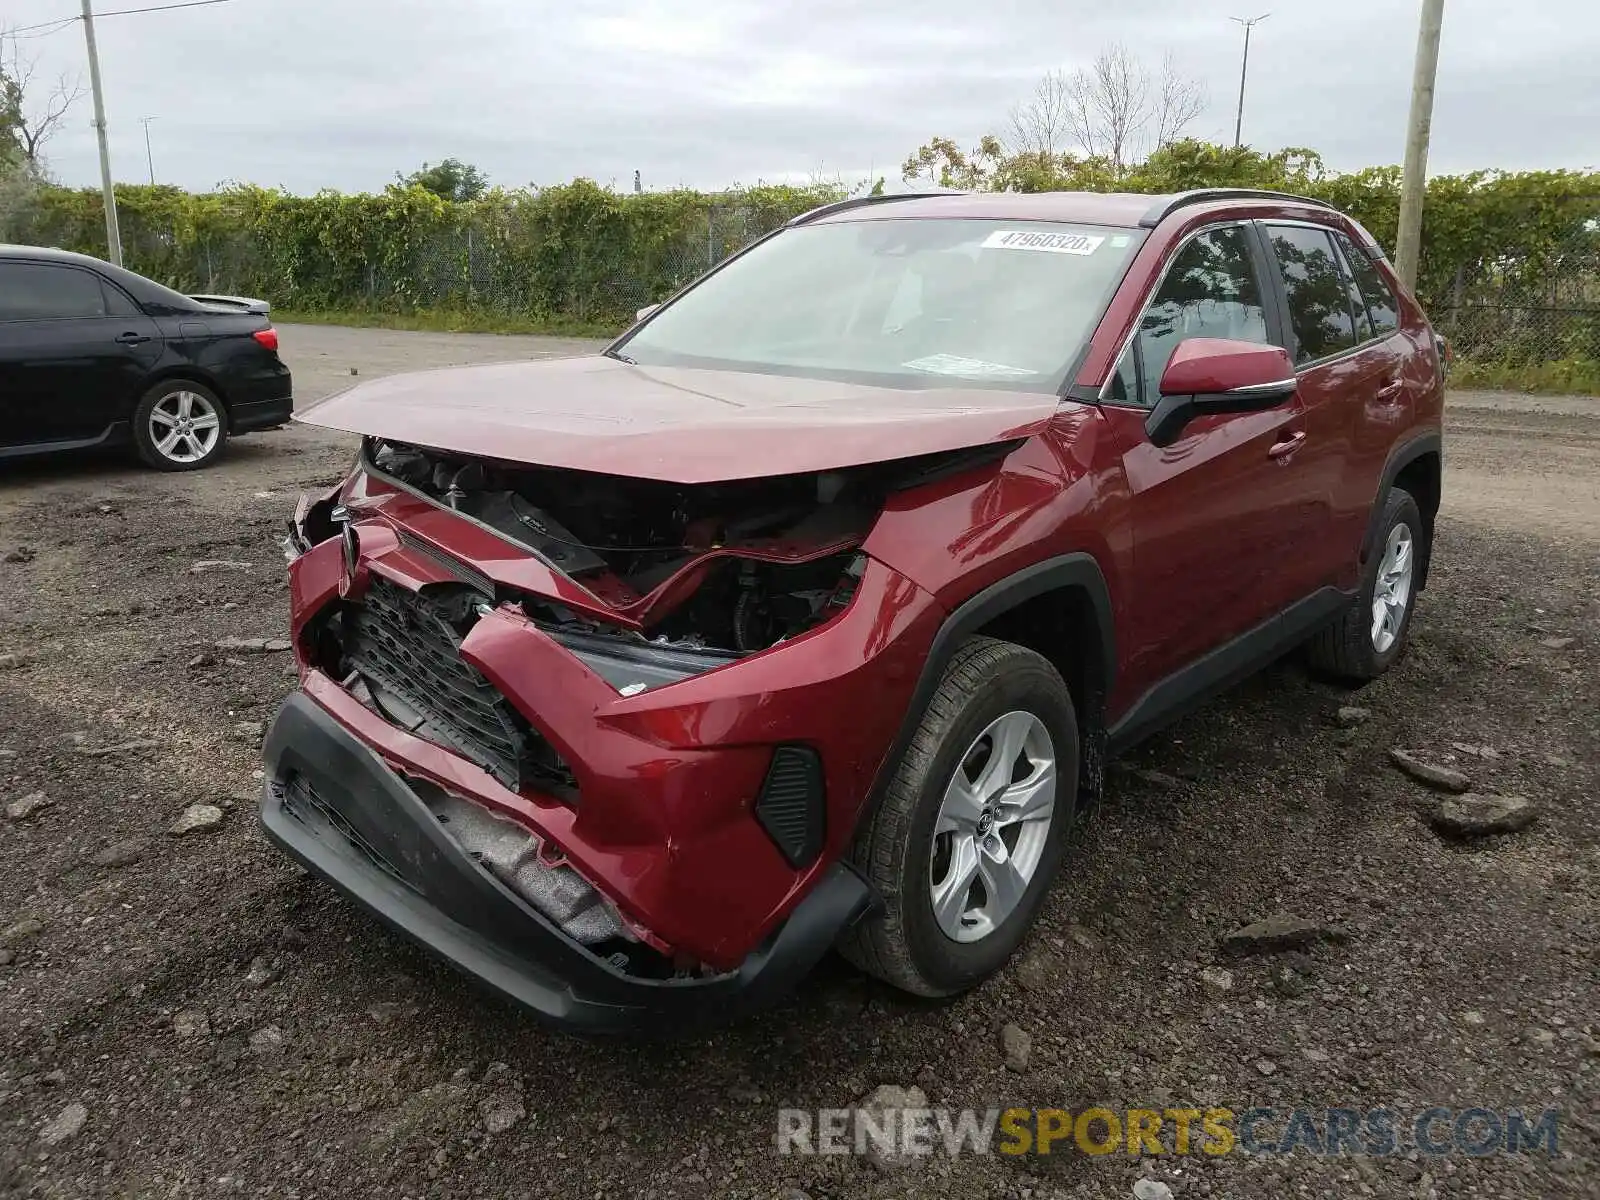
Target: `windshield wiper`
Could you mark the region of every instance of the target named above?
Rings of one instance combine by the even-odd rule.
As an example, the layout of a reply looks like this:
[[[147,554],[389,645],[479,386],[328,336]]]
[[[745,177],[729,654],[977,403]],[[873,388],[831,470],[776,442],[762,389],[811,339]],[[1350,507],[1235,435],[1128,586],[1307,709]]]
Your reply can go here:
[[[616,350],[608,349],[602,352],[604,356],[612,358],[628,365],[637,365],[636,360]]]

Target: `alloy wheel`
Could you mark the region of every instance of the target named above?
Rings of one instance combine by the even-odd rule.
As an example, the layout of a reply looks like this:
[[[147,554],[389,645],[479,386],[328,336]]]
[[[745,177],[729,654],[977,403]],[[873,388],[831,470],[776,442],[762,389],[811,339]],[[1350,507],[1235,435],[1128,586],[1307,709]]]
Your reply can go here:
[[[1379,567],[1373,593],[1371,638],[1374,649],[1381,654],[1392,648],[1399,636],[1411,596],[1414,562],[1414,542],[1410,528],[1404,524],[1397,524],[1390,532]]]
[[[167,394],[153,406],[149,418],[150,442],[159,454],[173,462],[188,464],[204,459],[214,449],[221,434],[221,418],[214,403],[204,395],[189,390],[178,390]]]
[[[947,937],[964,944],[981,940],[999,928],[1022,901],[1043,856],[1055,810],[1057,771],[1054,747],[1045,725],[1032,713],[1018,710],[999,716],[967,747],[945,791],[935,826],[930,868],[930,897],[936,924]]]

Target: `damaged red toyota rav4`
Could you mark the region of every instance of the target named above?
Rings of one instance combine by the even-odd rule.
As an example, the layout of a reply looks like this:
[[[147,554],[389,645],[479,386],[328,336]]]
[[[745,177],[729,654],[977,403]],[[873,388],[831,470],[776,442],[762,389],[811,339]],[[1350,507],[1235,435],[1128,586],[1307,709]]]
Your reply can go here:
[[[305,411],[300,419],[364,436],[358,464],[338,488],[302,502],[291,529],[292,634],[302,680],[267,736],[263,821],[275,843],[398,930],[554,1023],[610,1030],[720,1016],[781,994],[834,945],[866,971],[921,996],[958,993],[1000,968],[1026,935],[1061,864],[1073,818],[1100,792],[1106,757],[1301,643],[1316,667],[1354,681],[1375,678],[1399,658],[1427,568],[1440,485],[1441,359],[1433,332],[1366,230],[1315,200],[1214,189],[1174,196],[953,194],[858,199],[815,210],[724,263],[592,357],[438,371],[365,383]]]

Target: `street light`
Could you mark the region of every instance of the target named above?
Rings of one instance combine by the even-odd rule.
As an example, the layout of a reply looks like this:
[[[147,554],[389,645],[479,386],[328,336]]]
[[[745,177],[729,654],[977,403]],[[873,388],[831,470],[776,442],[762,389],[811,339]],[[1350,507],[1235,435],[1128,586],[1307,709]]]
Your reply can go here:
[[[159,118],[155,116],[145,116],[138,119],[144,128],[144,134],[147,152],[147,163],[150,183],[153,187],[156,182],[153,164],[153,158],[151,150],[150,131],[150,122]]]
[[[1242,121],[1251,28],[1267,18],[1272,14],[1266,13],[1250,19],[1231,17],[1229,19],[1243,26],[1245,32],[1238,101],[1234,147],[1238,147],[1241,143]]]

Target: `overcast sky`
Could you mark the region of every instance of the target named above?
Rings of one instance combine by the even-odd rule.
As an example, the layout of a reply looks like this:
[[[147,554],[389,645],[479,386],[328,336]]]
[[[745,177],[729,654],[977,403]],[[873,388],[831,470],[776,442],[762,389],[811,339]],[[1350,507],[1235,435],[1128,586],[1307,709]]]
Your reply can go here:
[[[1156,64],[1166,51],[1209,88],[1209,103],[1193,134],[1231,140],[1242,37],[1227,17],[1272,13],[1253,33],[1244,140],[1260,148],[1310,145],[1338,170],[1400,161],[1417,23],[1418,0],[1253,0],[1089,0],[527,0],[234,0],[228,3],[97,21],[114,171],[120,181],[147,177],[141,116],[149,116],[157,180],[203,190],[232,179],[305,191],[379,189],[398,172],[451,155],[476,164],[500,185],[550,184],[582,174],[627,188],[637,168],[650,189],[883,173],[896,181],[905,156],[934,134],[967,142],[1004,126],[1006,110],[1047,70],[1079,66],[1114,39]],[[1594,0],[1449,0],[1441,52],[1431,170],[1600,166],[1600,21]],[[50,169],[66,184],[98,181],[87,95],[47,150]],[[78,23],[21,43],[46,78],[65,73],[88,82],[82,28]],[[79,0],[3,0],[5,25],[20,27],[76,13]],[[96,10],[142,7],[164,0],[96,0]]]

